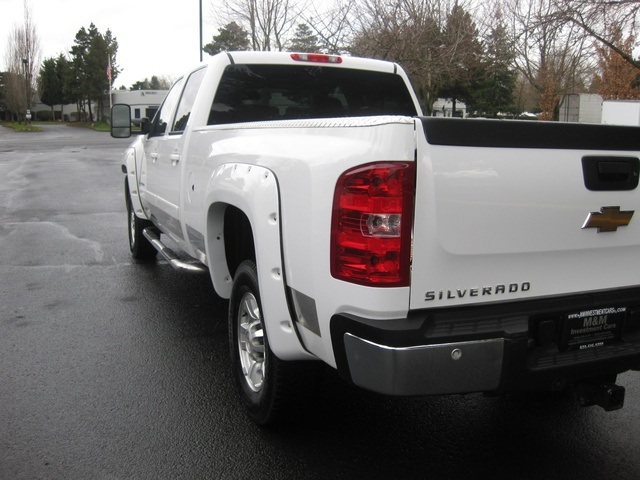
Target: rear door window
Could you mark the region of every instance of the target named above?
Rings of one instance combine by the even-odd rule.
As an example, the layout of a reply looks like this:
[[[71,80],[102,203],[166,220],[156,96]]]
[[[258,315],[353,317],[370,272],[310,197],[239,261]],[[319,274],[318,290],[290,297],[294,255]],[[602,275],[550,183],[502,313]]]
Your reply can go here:
[[[162,105],[154,118],[153,124],[150,136],[163,136],[167,129],[167,125],[170,125],[173,117],[173,113],[181,92],[184,81],[184,78],[180,78],[173,86],[167,95]]]
[[[171,130],[171,134],[183,132],[185,128],[195,101],[196,96],[207,68],[201,68],[190,75],[184,88],[176,114],[175,121]]]

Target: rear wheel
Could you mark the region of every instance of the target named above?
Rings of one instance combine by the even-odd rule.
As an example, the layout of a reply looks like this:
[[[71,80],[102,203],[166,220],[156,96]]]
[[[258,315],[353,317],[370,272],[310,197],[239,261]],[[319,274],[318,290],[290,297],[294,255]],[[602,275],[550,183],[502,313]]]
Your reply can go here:
[[[229,304],[228,328],[232,368],[240,394],[251,419],[259,425],[273,424],[281,418],[283,413],[306,388],[302,384],[306,383],[318,368],[315,362],[293,362],[280,360],[271,351],[263,317],[256,266],[252,260],[245,260],[239,266],[234,277],[234,283]]]
[[[144,235],[143,230],[148,227],[153,225],[150,221],[138,218],[134,211],[127,186],[125,190],[126,194],[126,200],[128,219],[128,234],[130,251],[133,258],[140,261],[145,261],[152,260],[157,256],[157,251]]]

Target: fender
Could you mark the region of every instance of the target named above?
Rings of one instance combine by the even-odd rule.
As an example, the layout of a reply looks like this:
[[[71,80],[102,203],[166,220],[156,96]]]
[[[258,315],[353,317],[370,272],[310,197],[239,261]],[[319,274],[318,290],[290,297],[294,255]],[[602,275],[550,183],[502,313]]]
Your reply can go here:
[[[232,205],[242,211],[248,218],[252,229],[255,243],[256,261],[263,314],[271,349],[277,357],[283,360],[295,360],[315,358],[304,350],[295,331],[286,299],[286,289],[281,249],[281,233],[279,191],[276,175],[269,169],[253,165],[236,163],[222,165],[215,169],[208,183],[205,198],[205,204],[209,205],[206,226],[206,250],[212,281],[218,294],[226,298],[230,296],[232,285],[232,279],[226,263],[223,232],[224,212],[228,205]]]
[[[144,155],[143,138],[139,137],[126,149],[123,159],[123,164],[133,209],[136,215],[140,218],[144,218],[149,219],[143,205],[140,193],[139,183],[144,181],[141,177],[142,160]]]

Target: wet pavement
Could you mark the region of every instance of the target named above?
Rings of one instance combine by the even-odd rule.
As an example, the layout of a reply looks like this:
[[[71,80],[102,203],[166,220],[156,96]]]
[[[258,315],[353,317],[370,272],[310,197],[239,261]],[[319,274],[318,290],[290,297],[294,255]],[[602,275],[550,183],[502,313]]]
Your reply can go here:
[[[354,389],[329,371],[314,396],[292,420],[274,429],[259,429],[246,418],[235,391],[229,368],[226,325],[227,303],[215,295],[208,277],[177,273],[165,263],[135,264],[129,259],[120,157],[128,141],[115,140],[104,134],[59,125],[39,134],[18,134],[0,127],[0,458],[0,479],[314,479],[482,479],[640,479],[640,372],[622,374],[618,382],[628,390],[624,409],[608,413],[596,407],[581,410],[571,396],[497,397],[478,395],[423,398],[389,398]]]

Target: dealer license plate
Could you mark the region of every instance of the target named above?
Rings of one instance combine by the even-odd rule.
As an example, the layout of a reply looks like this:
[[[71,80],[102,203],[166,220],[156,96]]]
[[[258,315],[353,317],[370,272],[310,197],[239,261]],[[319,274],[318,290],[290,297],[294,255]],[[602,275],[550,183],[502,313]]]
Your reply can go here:
[[[563,327],[559,341],[559,349],[562,351],[574,350],[579,349],[580,350],[600,347],[610,343],[618,341],[620,339],[627,308],[625,307],[609,307],[569,313],[565,318]]]

